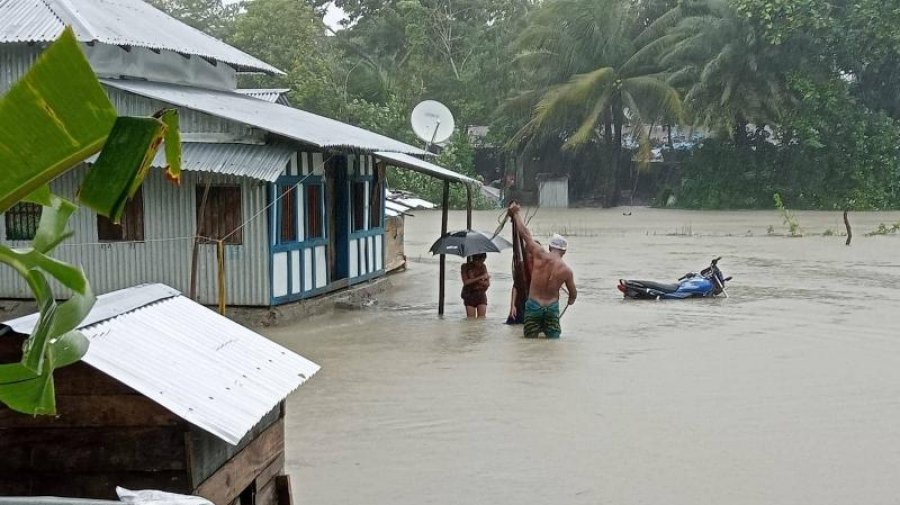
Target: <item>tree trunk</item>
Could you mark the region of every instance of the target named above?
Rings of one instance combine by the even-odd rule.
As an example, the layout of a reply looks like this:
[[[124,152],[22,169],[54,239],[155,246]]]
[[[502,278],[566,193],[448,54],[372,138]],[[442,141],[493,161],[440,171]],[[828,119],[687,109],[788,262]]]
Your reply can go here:
[[[623,175],[623,171],[627,170],[627,164],[623,162],[623,132],[625,120],[624,113],[621,100],[615,100],[613,107],[613,124],[615,130],[612,153],[612,193],[608,203],[609,208],[618,205]]]
[[[852,231],[848,216],[849,209],[845,209],[843,212],[843,218],[844,222],[847,232],[847,239],[845,245],[849,246],[851,244],[852,236]]]

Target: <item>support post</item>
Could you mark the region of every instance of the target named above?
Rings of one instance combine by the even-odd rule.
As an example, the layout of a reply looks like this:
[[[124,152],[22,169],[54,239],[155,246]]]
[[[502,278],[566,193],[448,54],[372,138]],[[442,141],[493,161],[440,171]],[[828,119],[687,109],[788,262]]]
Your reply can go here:
[[[225,253],[224,240],[220,239],[217,242],[217,263],[218,295],[218,307],[220,315],[225,315],[226,303],[227,296],[226,293],[226,282],[225,259]]]
[[[439,281],[439,298],[438,313],[440,317],[444,314],[445,290],[446,258],[446,254],[440,254]],[[443,237],[447,234],[448,228],[449,197],[450,187],[450,181],[444,181],[442,204],[442,214],[441,237]]]
[[[467,229],[472,230],[472,189],[470,184],[466,184],[467,208]]]
[[[207,178],[206,183],[201,200],[196,223],[192,251],[190,273],[189,296],[191,300],[197,301],[197,275],[199,247],[201,239],[200,234],[200,225],[205,222],[205,211],[210,185],[210,178]]]

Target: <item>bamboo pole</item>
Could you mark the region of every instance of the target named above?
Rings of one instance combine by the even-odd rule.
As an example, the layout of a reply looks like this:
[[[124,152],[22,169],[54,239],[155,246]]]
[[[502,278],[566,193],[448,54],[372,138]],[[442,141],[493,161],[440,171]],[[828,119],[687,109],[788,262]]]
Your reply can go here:
[[[439,282],[439,300],[438,313],[440,317],[444,314],[445,292],[446,254],[440,254]],[[450,187],[450,181],[444,181],[442,204],[442,214],[441,237],[443,237],[447,234],[448,228],[449,197]]]

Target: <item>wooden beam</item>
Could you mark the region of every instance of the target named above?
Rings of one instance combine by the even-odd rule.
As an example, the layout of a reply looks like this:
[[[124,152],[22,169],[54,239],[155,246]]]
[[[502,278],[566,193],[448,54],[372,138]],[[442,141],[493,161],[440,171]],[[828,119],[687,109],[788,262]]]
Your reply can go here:
[[[204,497],[218,505],[229,504],[276,460],[283,456],[284,446],[284,419],[279,419],[276,423],[262,433],[245,448],[231,459],[220,469],[199,485],[194,494]]]
[[[27,472],[39,468],[41,472],[77,473],[142,472],[177,471],[186,472],[186,453],[182,428],[176,426],[136,428],[127,427],[67,428],[0,428],[0,474],[7,472]]]
[[[79,396],[57,395],[57,416],[28,416],[0,406],[0,428],[22,428],[35,427],[54,428],[77,427],[104,427],[111,430],[117,427],[126,427],[173,426],[183,423],[180,418],[149,398],[141,395],[113,395]]]
[[[440,254],[439,281],[439,300],[438,313],[440,317],[444,314],[445,294],[446,256],[446,254]],[[441,237],[446,236],[448,229],[449,197],[450,181],[444,181],[442,204],[442,214]]]
[[[256,505],[282,505],[279,501],[277,483],[278,476],[283,474],[284,469],[285,457],[283,453],[255,478],[257,492],[256,497]]]
[[[278,505],[292,505],[292,497],[290,477],[287,475],[280,475],[276,477],[275,481],[278,499]]]

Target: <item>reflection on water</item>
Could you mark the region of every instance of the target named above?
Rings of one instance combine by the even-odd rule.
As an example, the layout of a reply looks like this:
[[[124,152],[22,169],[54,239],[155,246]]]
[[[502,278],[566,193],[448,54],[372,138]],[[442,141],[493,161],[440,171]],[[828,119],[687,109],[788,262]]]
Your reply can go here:
[[[489,256],[492,279],[488,321],[466,321],[458,296],[460,259],[448,258],[447,316],[436,317],[437,262],[426,253],[440,226],[438,213],[422,212],[407,220],[408,271],[392,277],[393,288],[369,309],[339,311],[291,326],[267,329],[269,335],[323,365],[323,370],[288,400],[288,463],[298,501],[311,504],[515,504],[895,503],[900,487],[894,471],[900,464],[900,388],[899,237],[864,237],[881,222],[898,222],[900,213],[851,214],[856,236],[852,247],[844,247],[843,238],[811,235],[842,228],[840,213],[796,213],[808,236],[797,239],[767,236],[768,227],[781,228],[777,212],[707,213],[634,208],[628,217],[619,209],[540,210],[532,223],[540,236],[569,231],[569,261],[575,270],[580,297],[562,320],[564,335],[559,341],[521,339],[521,328],[503,325],[509,301],[510,253]],[[622,301],[615,287],[618,277],[671,281],[688,271],[698,271],[719,255],[724,274],[733,276],[728,299],[652,302]],[[494,230],[498,212],[475,213],[477,228]],[[453,214],[450,227],[466,222],[463,214]]]

